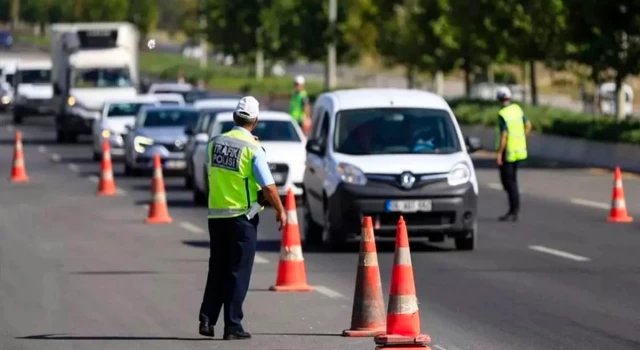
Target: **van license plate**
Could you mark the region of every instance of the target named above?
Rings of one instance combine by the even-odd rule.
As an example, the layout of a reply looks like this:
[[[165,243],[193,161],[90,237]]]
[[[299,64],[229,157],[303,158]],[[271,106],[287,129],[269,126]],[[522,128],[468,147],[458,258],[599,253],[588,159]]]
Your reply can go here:
[[[166,161],[165,166],[168,169],[182,169],[186,168],[186,161],[179,160],[176,160],[172,161]]]
[[[386,201],[385,206],[386,211],[391,212],[430,212],[432,209],[432,200],[401,200],[397,201]]]

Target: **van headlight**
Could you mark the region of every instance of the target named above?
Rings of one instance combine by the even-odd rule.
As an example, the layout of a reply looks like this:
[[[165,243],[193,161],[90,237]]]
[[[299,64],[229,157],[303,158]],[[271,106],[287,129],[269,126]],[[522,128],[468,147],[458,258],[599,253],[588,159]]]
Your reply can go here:
[[[154,141],[153,139],[143,136],[136,136],[134,139],[134,148],[136,152],[140,153],[144,153],[146,148],[144,147],[153,145]]]
[[[67,105],[71,107],[75,106],[77,102],[76,98],[73,96],[69,96],[67,99]]]
[[[0,100],[1,103],[7,105],[11,102],[11,97],[7,95],[3,96],[2,96]]]
[[[450,186],[458,186],[466,183],[470,181],[471,177],[471,170],[469,166],[465,163],[458,163],[451,169],[447,176],[447,181]]]
[[[355,166],[347,163],[339,163],[336,168],[338,176],[340,177],[341,181],[347,183],[357,185],[364,185],[367,183],[367,179],[362,170]]]

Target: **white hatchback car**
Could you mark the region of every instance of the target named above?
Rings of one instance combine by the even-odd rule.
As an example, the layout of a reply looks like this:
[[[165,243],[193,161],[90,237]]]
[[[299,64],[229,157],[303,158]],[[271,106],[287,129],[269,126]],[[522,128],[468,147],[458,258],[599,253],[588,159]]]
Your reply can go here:
[[[93,145],[93,160],[100,160],[102,157],[102,144],[105,137],[110,141],[111,155],[115,157],[119,157],[124,155],[124,135],[128,133],[127,126],[133,126],[138,112],[142,107],[159,105],[160,103],[154,95],[141,95],[134,98],[113,100],[106,101],[100,117],[94,121],[92,133]]]
[[[284,196],[290,187],[293,191],[294,195],[299,196],[303,195],[302,182],[305,166],[305,147],[306,139],[301,129],[289,114],[283,112],[269,111],[260,111],[259,120],[253,134],[258,137],[261,144],[266,153],[269,165],[280,195]],[[195,178],[194,189],[194,200],[196,204],[203,205],[207,203],[208,183],[207,179],[206,154],[207,144],[201,144],[196,149],[194,159]],[[215,120],[211,125],[208,133],[209,137],[227,132],[234,127],[233,112],[218,113]]]
[[[360,238],[362,216],[372,216],[378,238],[394,238],[399,216],[403,216],[410,238],[421,238],[439,242],[448,237],[454,238],[456,247],[462,250],[472,250],[476,246],[478,185],[473,164],[469,154],[480,148],[479,139],[464,138],[452,110],[442,97],[425,91],[398,89],[352,89],[325,93],[319,96],[314,106],[312,116],[312,128],[307,145],[306,171],[304,176],[305,210],[305,240],[311,244],[325,244],[336,249],[348,240]]]

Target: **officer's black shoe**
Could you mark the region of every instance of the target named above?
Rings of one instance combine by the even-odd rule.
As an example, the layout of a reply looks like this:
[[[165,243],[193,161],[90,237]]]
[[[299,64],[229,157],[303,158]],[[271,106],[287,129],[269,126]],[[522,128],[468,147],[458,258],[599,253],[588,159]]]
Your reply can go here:
[[[200,322],[199,327],[199,334],[205,336],[210,337],[214,337],[214,326],[209,324],[209,322]]]
[[[224,336],[223,337],[224,340],[233,340],[250,339],[252,335],[248,332],[241,330],[237,331],[233,331],[225,332]]]
[[[511,213],[507,213],[499,218],[499,221],[505,222],[508,221],[514,222],[518,221],[518,214]]]

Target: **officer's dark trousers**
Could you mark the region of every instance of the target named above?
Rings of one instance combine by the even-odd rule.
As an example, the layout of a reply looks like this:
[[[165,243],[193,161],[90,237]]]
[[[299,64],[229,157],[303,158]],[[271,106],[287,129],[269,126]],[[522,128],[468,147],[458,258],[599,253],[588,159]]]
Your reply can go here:
[[[509,214],[518,214],[520,209],[519,189],[518,187],[517,174],[518,166],[519,162],[503,162],[502,166],[499,167],[500,172],[500,176],[503,187],[506,192],[508,196],[509,206]]]
[[[215,325],[224,304],[224,316],[225,332],[238,331],[243,330],[241,323],[243,316],[242,306],[248,291],[256,249],[258,214],[250,221],[243,215],[234,218],[208,219],[208,224],[210,240],[210,250],[209,269],[206,287],[200,311],[200,321],[207,321]]]

